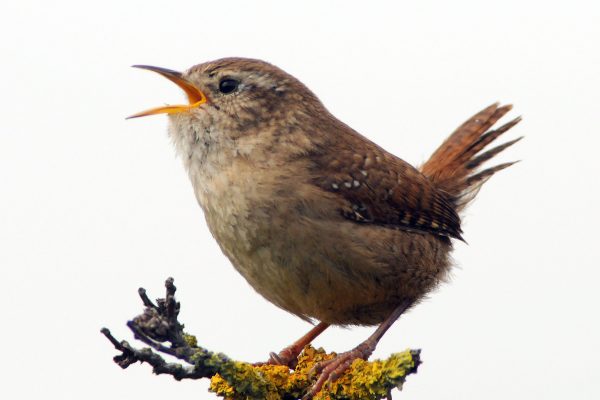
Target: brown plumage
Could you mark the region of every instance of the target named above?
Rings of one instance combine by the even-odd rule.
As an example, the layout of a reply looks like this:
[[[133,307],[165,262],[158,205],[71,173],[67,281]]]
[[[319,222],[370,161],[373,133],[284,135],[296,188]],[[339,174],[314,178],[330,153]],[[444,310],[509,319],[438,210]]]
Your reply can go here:
[[[330,325],[380,325],[374,334],[355,349],[338,357],[332,364],[320,368],[324,371],[307,397],[314,395],[328,378],[342,372],[353,358],[367,358],[383,334],[405,310],[417,303],[443,280],[450,268],[451,239],[463,239],[459,213],[474,196],[485,180],[512,163],[507,163],[479,171],[482,164],[518,140],[514,140],[486,151],[487,146],[519,121],[514,120],[492,131],[492,127],[511,107],[492,105],[474,116],[458,128],[419,170],[373,143],[331,115],[314,94],[295,78],[276,67],[258,60],[228,58],[195,66],[182,74],[154,67],[145,67],[166,76],[184,89],[190,101],[190,105],[162,107],[135,115],[170,113],[170,134],[187,170],[210,229],[225,254],[234,266],[261,295],[278,306],[302,318],[321,321],[311,332],[289,347],[271,357],[271,361],[292,365],[301,348]]]
[[[512,109],[511,104],[500,107],[496,103],[475,114],[452,133],[421,168],[422,172],[441,190],[449,194],[457,211],[461,211],[475,196],[483,183],[495,173],[514,164],[514,162],[503,163],[479,172],[476,171],[482,164],[521,139],[520,137],[481,153],[483,149],[508,130],[521,121],[520,116],[494,130],[489,130],[496,122]]]

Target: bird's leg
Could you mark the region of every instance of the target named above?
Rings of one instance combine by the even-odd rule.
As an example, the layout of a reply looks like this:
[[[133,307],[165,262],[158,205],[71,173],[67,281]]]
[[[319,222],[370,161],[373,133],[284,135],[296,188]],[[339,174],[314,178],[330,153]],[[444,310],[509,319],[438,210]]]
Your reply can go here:
[[[357,359],[362,359],[366,360],[372,354],[381,338],[385,333],[408,307],[411,303],[407,300],[399,306],[383,321],[372,335],[366,340],[350,351],[339,354],[335,358],[317,363],[311,372],[320,374],[316,382],[310,389],[303,398],[303,400],[310,400],[322,389],[325,383],[334,381],[341,376],[350,365]]]
[[[316,337],[329,327],[329,324],[321,322],[315,326],[306,334],[289,346],[285,348],[278,353],[270,352],[270,357],[266,364],[279,365],[285,365],[291,368],[295,368],[298,356],[307,344],[311,343]]]

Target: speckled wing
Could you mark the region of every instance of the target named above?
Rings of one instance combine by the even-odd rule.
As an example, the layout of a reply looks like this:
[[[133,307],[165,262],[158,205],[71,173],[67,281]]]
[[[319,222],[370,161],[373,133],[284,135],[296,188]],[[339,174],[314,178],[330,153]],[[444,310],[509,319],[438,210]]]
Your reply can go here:
[[[315,173],[315,183],[323,189],[338,195],[340,202],[340,212],[344,217],[357,223],[374,224],[406,230],[432,233],[437,235],[461,239],[460,219],[447,195],[435,187],[427,177],[411,165],[364,139],[367,145],[362,141],[355,143],[336,143],[336,154],[326,153],[312,159],[320,173]]]

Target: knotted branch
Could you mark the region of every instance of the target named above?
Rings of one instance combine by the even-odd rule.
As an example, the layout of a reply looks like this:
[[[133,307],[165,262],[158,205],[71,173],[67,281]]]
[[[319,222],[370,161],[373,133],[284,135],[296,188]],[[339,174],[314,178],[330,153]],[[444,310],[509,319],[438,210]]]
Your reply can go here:
[[[169,374],[177,380],[209,378],[211,382],[210,389],[219,396],[228,399],[267,399],[272,400],[301,398],[317,378],[311,372],[316,362],[333,358],[335,353],[328,354],[323,350],[307,346],[299,357],[297,367],[290,371],[288,367],[263,364],[257,365],[232,360],[224,354],[212,352],[198,345],[195,337],[184,332],[184,325],[177,320],[181,304],[175,300],[175,288],[172,277],[165,281],[166,296],[153,303],[148,297],[144,288],[140,288],[138,292],[145,307],[144,312],[127,323],[135,338],[150,347],[140,349],[133,347],[126,341],[118,341],[106,327],[100,330],[120,353],[112,359],[123,369],[137,362],[151,364],[154,374]],[[408,350],[401,353],[392,354],[388,359],[371,361],[356,360],[345,374],[318,394],[316,399],[374,399],[391,398],[390,391],[395,388],[400,388],[409,374],[415,373],[420,362],[420,350]],[[167,362],[162,354],[178,358],[183,363]]]

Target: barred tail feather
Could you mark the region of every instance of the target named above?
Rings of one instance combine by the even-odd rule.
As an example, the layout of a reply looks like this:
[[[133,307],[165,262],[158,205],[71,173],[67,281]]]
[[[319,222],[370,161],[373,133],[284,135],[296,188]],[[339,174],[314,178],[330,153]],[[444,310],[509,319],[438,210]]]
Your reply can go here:
[[[482,152],[485,148],[500,136],[521,121],[520,116],[496,129],[489,130],[495,123],[512,109],[511,105],[500,106],[496,103],[484,109],[469,119],[453,132],[433,154],[427,162],[421,166],[421,171],[433,181],[436,186],[448,193],[454,201],[457,211],[461,211],[476,195],[483,184],[495,173],[514,164],[514,162],[503,163],[480,171],[477,170],[482,164],[522,139],[522,137],[515,139]]]

